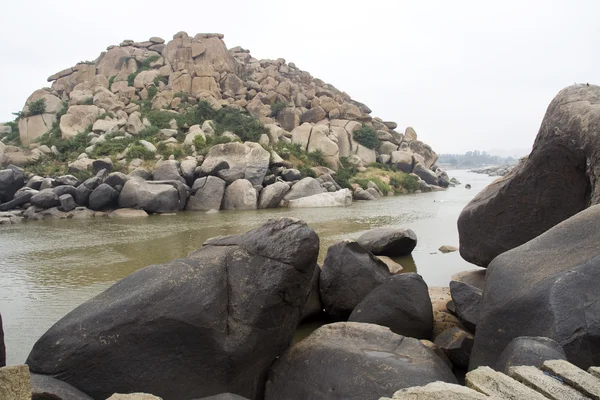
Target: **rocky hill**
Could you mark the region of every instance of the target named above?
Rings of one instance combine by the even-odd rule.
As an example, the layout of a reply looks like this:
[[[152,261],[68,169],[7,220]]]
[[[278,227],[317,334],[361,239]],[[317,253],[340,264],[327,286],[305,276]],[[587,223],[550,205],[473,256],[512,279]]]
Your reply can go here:
[[[435,166],[437,155],[429,146],[418,140],[415,130],[409,127],[402,134],[396,130],[398,124],[371,116],[369,107],[283,59],[258,60],[242,47],[227,49],[221,34],[198,34],[192,37],[181,31],[168,42],[155,36],[144,42],[124,41],[117,46],[109,46],[96,60],[83,62],[49,76],[50,87],[37,90],[29,96],[16,121],[0,125],[0,161],[3,166],[13,165],[25,167],[25,174],[56,178],[70,173],[81,180],[89,178],[101,167],[127,174],[138,168],[155,171],[163,161],[171,160],[178,179],[192,187],[198,177],[218,173],[220,161],[227,160],[228,183],[245,177],[258,191],[276,181],[295,182],[301,177],[338,174],[334,186],[351,188],[356,199],[372,199],[387,192],[425,190],[448,185],[447,175]],[[299,172],[288,173],[289,179],[282,175],[285,168]]]

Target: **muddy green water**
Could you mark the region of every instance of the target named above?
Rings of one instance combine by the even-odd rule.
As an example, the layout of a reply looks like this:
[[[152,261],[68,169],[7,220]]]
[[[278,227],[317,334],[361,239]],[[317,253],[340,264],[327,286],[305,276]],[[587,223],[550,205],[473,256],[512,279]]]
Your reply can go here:
[[[372,228],[389,225],[410,227],[418,235],[418,244],[411,257],[397,259],[407,271],[415,271],[422,275],[430,286],[447,285],[453,273],[474,267],[460,258],[458,253],[442,254],[437,250],[442,244],[458,245],[456,222],[459,213],[469,200],[494,179],[483,175],[472,174],[465,171],[452,171],[449,175],[473,186],[470,191],[461,186],[441,192],[391,197],[369,202],[356,202],[346,208],[288,209],[230,212],[211,214],[187,212],[169,216],[153,216],[144,219],[122,220],[100,218],[86,221],[73,220],[33,222],[0,227],[0,312],[3,318],[8,364],[23,363],[35,341],[59,319],[78,305],[104,290],[116,281],[145,266],[183,257],[192,250],[199,248],[206,239],[219,235],[235,234],[254,228],[270,218],[284,216],[295,217],[306,221],[321,237],[320,262],[324,257],[328,246],[341,239],[358,237],[361,233]]]

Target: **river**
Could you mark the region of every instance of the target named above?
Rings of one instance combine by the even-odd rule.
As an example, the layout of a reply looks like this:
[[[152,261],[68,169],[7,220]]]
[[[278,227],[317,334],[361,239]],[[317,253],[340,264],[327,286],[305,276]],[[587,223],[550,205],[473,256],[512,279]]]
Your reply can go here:
[[[147,265],[160,263],[183,257],[192,250],[199,248],[206,239],[216,236],[240,233],[255,227],[273,217],[294,217],[306,221],[318,234],[321,240],[320,262],[324,259],[327,247],[340,239],[357,238],[363,231],[382,226],[399,226],[412,228],[418,236],[418,244],[411,256],[397,259],[406,271],[415,271],[422,275],[429,286],[447,286],[451,274],[475,267],[461,259],[458,253],[441,254],[437,249],[444,244],[458,246],[457,218],[464,205],[495,178],[462,171],[450,171],[449,175],[457,178],[463,185],[440,192],[390,197],[371,202],[354,202],[350,207],[311,209],[281,209],[223,212],[212,214],[186,212],[175,215],[153,216],[143,219],[123,220],[100,218],[89,220],[66,220],[33,222],[0,226],[0,311],[3,320],[7,353],[7,364],[23,363],[36,340],[59,319],[74,308],[102,291],[118,280]],[[473,185],[471,191],[464,188],[466,183]]]

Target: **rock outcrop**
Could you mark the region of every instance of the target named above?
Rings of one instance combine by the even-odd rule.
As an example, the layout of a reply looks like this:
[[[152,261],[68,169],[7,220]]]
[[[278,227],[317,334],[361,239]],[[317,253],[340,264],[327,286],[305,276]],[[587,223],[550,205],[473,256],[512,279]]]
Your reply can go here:
[[[215,238],[187,257],[164,264],[146,267],[121,280],[104,292],[78,307],[55,324],[38,340],[26,361],[33,372],[50,376],[74,386],[94,398],[108,398],[112,393],[150,392],[167,400],[200,398],[226,392],[238,393],[251,399],[262,398],[268,369],[275,360],[290,344],[310,290],[319,247],[318,236],[303,222],[286,218],[270,221],[258,228],[241,235]]]
[[[600,202],[600,189],[597,184],[600,173],[599,145],[597,136],[592,134],[600,123],[600,86],[575,85],[563,89],[550,103],[530,155],[524,159],[509,173],[488,186],[467,205],[459,217],[460,252],[463,258],[472,263],[485,267],[498,255],[525,243],[589,206]]]
[[[427,286],[421,276],[413,272],[391,276],[382,284],[371,291],[354,309],[348,320],[358,322],[375,324],[388,327],[396,334],[419,339],[430,339],[433,329],[433,314],[432,305]]]
[[[361,301],[374,289],[383,283],[391,275],[387,266],[355,241],[344,240],[329,247],[324,261],[320,278],[320,292],[325,310],[331,317],[343,319],[347,318]]]
[[[221,34],[199,34],[192,36],[179,31],[169,42],[155,37],[143,42],[125,40],[117,46],[110,46],[98,58],[55,73],[48,78],[51,87],[35,91],[26,101],[17,124],[3,125],[0,134],[0,163],[5,166],[11,163],[29,168],[30,164],[50,162],[55,169],[59,161],[68,172],[84,179],[103,169],[119,172],[145,181],[98,182],[70,183],[77,191],[61,201],[33,192],[34,202],[41,198],[49,201],[34,204],[41,209],[60,207],[68,213],[75,205],[105,211],[119,207],[140,208],[149,213],[170,213],[185,209],[198,211],[284,207],[317,207],[346,206],[353,200],[373,200],[386,195],[372,182],[367,189],[353,188],[351,195],[336,182],[336,172],[345,162],[362,172],[371,163],[392,164],[411,175],[409,180],[419,179],[421,187],[429,189],[443,187],[448,176],[434,164],[438,157],[429,146],[419,141],[413,127],[398,133],[396,123],[371,116],[371,109],[343,92],[282,59],[257,60],[239,46],[228,50]],[[13,193],[5,190],[0,175],[0,209],[10,210],[27,204],[29,199],[16,200]],[[18,124],[23,148],[3,144],[3,135],[11,134]],[[213,186],[194,185],[199,178],[215,177],[225,182],[225,187],[210,178]]]
[[[378,399],[382,396],[390,396],[398,389],[437,381],[456,383],[455,377],[444,361],[416,339],[404,337],[393,333],[387,328],[376,325],[351,322],[324,325],[307,338],[292,347],[274,364],[269,373],[265,400],[335,399],[361,400],[366,399]]]
[[[597,289],[600,282],[600,249],[597,245],[600,241],[600,226],[597,222],[600,217],[600,204],[589,208],[562,222],[536,238],[495,258],[488,268],[470,365],[471,369],[482,365],[495,366],[502,352],[514,338],[525,336],[539,336],[553,339],[562,346],[569,361],[585,369],[600,362],[599,354],[596,350],[600,344],[600,328],[596,322],[600,317],[596,304],[600,301],[600,294]]]

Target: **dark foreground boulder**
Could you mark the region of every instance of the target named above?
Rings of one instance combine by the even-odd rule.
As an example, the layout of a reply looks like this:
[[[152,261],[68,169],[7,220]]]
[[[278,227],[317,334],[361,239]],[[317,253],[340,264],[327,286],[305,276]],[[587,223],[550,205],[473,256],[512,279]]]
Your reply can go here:
[[[0,203],[3,203],[11,201],[18,190],[25,185],[25,177],[21,169],[10,165],[8,169],[0,170]]]
[[[511,367],[526,365],[540,368],[546,360],[567,360],[565,353],[561,346],[554,340],[544,337],[519,337],[512,340],[502,353],[496,367],[498,371],[508,374]]]
[[[394,334],[388,328],[371,324],[347,322],[326,325],[318,329],[307,338],[292,347],[274,364],[269,373],[265,400],[304,400],[308,399],[347,400],[355,400],[378,399],[383,396],[390,396],[398,389],[425,384],[436,381],[456,383],[455,378],[445,362],[418,340]]]
[[[455,314],[466,328],[471,332],[475,332],[479,317],[479,312],[482,295],[482,290],[463,282],[451,281],[449,286],[455,311]]]
[[[453,327],[441,333],[435,340],[434,344],[444,352],[453,365],[460,369],[465,370],[468,368],[473,345],[473,335],[465,330],[457,327]]]
[[[53,400],[57,399],[62,400],[92,400],[92,398],[70,385],[46,375],[41,375],[33,373],[31,375],[31,380],[32,400]]]
[[[600,178],[599,137],[595,133],[600,125],[600,86],[575,85],[563,89],[553,100],[547,110],[530,155],[508,174],[492,183],[475,197],[463,210],[458,220],[458,227],[460,239],[460,253],[465,260],[486,267],[495,257],[536,237],[557,224],[584,209],[590,204],[598,204],[600,200],[600,188],[596,184]]]
[[[323,265],[319,284],[321,297],[326,313],[333,317],[343,319],[347,318],[361,301],[374,289],[380,285],[391,275],[385,263],[366,250],[355,241],[344,240],[329,247]]]
[[[382,284],[369,293],[358,305],[349,317],[349,321],[377,324],[388,327],[396,334],[421,339],[430,339],[433,329],[433,314],[432,305],[427,286],[422,277],[414,272],[391,276]]]
[[[600,224],[600,204],[581,212],[527,243],[497,257],[490,265],[487,272],[486,285],[483,296],[470,366],[471,369],[484,365],[495,367],[501,353],[513,339],[522,336],[537,336],[548,337],[558,342],[563,348],[570,362],[584,369],[594,365],[600,365],[600,291]]]
[[[96,399],[104,399],[114,393],[148,392],[169,400],[192,399],[230,392],[253,399],[262,398],[268,369],[273,362],[290,344],[302,312],[302,307],[308,295],[319,248],[319,238],[304,222],[285,218],[271,221],[258,228],[241,235],[213,239],[186,258],[144,268],[121,280],[104,292],[78,307],[58,322],[38,340],[27,360],[32,372],[49,375],[73,385]]]
[[[410,229],[382,227],[371,230],[358,237],[357,242],[367,250],[376,255],[381,255],[393,257],[407,255],[411,253],[417,244],[417,238],[415,233]]]
[[[323,305],[320,294],[319,289],[319,285],[321,269],[317,264],[314,269],[313,276],[311,280],[311,287],[309,295],[304,305],[303,309],[302,320],[308,319],[315,318],[319,316],[323,313]]]

